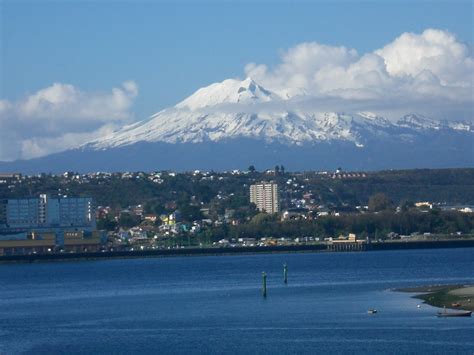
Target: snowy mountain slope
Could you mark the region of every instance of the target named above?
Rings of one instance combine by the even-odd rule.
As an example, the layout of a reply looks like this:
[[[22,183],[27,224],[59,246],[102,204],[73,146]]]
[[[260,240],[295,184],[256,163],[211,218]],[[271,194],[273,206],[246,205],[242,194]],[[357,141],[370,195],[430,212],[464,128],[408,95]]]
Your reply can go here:
[[[439,122],[421,115],[409,114],[401,118],[397,123],[398,126],[408,128],[415,129],[419,129],[423,130],[430,129],[439,130],[444,126]]]
[[[327,112],[317,107],[320,100],[313,98],[303,90],[274,93],[248,78],[243,81],[231,79],[200,89],[177,105],[159,112],[144,120],[124,127],[108,135],[74,149],[34,159],[0,163],[0,171],[18,171],[28,173],[76,171],[120,171],[168,169],[186,171],[198,169],[220,170],[245,169],[251,164],[264,168],[282,164],[292,170],[324,169],[329,170],[342,166],[347,169],[364,170],[419,168],[474,167],[474,125],[469,122],[437,121],[420,115],[407,114],[396,122],[367,111],[353,112]]]
[[[339,141],[351,142],[358,147],[363,147],[369,139],[399,135],[402,141],[410,140],[414,136],[431,130],[461,130],[474,133],[473,127],[466,123],[440,122],[419,115],[411,114],[404,116],[397,122],[393,122],[369,112],[360,112],[351,114],[331,112],[320,112],[316,109],[301,109],[292,101],[290,96],[281,96],[266,89],[250,78],[242,81],[231,79],[202,88],[175,106],[152,115],[149,119],[123,128],[111,134],[86,145],[89,149],[100,150],[125,146],[141,142],[191,143],[214,142],[240,138],[250,138],[270,142],[301,145],[308,143]]]
[[[225,103],[242,103],[251,104],[271,101],[281,99],[278,95],[265,89],[250,78],[247,78],[242,81],[234,79],[227,79],[220,83],[215,83],[198,90],[192,95],[175,106],[176,108],[181,109],[186,108],[193,110],[209,107]]]

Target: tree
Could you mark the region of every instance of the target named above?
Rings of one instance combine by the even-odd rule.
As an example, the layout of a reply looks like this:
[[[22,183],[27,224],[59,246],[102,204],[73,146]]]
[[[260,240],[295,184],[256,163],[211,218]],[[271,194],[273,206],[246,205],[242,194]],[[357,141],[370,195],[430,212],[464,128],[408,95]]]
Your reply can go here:
[[[274,171],[275,171],[275,175],[279,175],[280,171],[280,167],[277,165],[276,164]]]
[[[104,230],[111,231],[115,230],[117,226],[117,222],[113,220],[109,219],[108,215],[107,217],[100,219],[97,222],[97,229],[100,230]]]
[[[402,212],[406,212],[410,210],[410,209],[414,207],[414,203],[412,201],[405,199],[401,201],[399,206]]]
[[[254,165],[251,165],[248,167],[248,171],[252,173],[253,173],[257,170],[256,169]]]
[[[196,197],[205,203],[209,203],[211,200],[216,194],[209,185],[196,184],[195,191]]]
[[[130,228],[136,226],[140,224],[140,219],[138,216],[127,213],[123,213],[120,215],[119,222],[119,226],[121,227]]]
[[[385,194],[381,193],[376,193],[378,194],[372,195],[369,199],[369,201],[368,206],[370,211],[375,212],[381,211],[389,209],[392,205],[391,201]]]
[[[179,205],[180,209],[181,215],[184,221],[193,222],[191,221],[199,220],[203,218],[203,215],[198,206],[191,205],[187,204]]]
[[[275,214],[269,214],[265,213],[261,212],[263,213],[259,213],[252,218],[251,223],[259,225],[273,223],[278,221],[278,216]]]

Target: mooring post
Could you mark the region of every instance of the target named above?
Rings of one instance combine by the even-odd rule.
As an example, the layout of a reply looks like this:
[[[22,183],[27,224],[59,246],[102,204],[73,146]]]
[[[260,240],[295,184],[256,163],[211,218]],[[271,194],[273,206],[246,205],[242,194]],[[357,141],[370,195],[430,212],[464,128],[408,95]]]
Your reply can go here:
[[[287,281],[288,275],[288,267],[286,263],[283,265],[284,271],[284,283],[287,284],[288,280]]]
[[[262,288],[262,293],[263,297],[266,297],[267,295],[267,289],[266,280],[267,276],[265,272],[262,272],[263,283]]]

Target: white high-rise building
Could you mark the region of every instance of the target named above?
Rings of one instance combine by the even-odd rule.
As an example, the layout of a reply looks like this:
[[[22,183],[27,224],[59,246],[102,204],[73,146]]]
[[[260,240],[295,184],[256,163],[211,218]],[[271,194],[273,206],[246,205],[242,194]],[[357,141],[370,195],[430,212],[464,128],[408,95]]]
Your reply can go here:
[[[278,185],[272,182],[262,182],[250,186],[250,202],[255,204],[260,211],[270,213],[278,213],[280,208],[279,204]]]

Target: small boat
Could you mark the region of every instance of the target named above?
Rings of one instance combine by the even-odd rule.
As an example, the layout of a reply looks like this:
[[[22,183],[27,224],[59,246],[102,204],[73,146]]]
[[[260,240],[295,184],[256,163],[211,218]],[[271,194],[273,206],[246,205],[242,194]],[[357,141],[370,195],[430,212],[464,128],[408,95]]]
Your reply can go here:
[[[370,309],[366,312],[369,314],[376,314],[377,312],[377,310],[375,309]]]
[[[470,317],[472,313],[472,311],[462,311],[448,312],[445,307],[444,312],[438,312],[437,315],[439,317]]]

